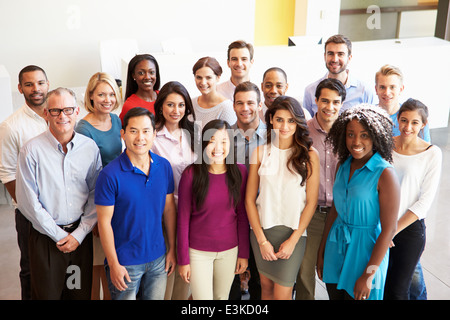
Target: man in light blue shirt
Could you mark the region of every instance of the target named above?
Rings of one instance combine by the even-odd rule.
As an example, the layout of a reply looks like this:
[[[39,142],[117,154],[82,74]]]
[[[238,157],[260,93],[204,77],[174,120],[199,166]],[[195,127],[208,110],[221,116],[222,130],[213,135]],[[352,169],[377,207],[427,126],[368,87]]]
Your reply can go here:
[[[303,101],[303,107],[307,109],[313,117],[317,110],[317,105],[315,102],[315,93],[317,85],[323,80],[327,78],[334,78],[341,81],[344,85],[346,89],[346,99],[340,111],[341,112],[355,105],[362,103],[376,104],[377,100],[372,88],[363,83],[361,80],[355,78],[352,73],[347,69],[348,65],[352,58],[352,45],[349,39],[342,35],[334,35],[329,38],[325,44],[325,52],[324,54],[325,64],[328,71],[326,75],[307,86],[305,89]]]
[[[32,224],[29,243],[32,290],[32,299],[90,299],[92,276],[92,236],[91,231],[97,221],[94,199],[95,186],[98,175],[102,167],[99,149],[93,140],[74,132],[74,128],[79,109],[76,103],[75,95],[70,89],[58,88],[48,93],[47,104],[44,115],[49,125],[49,130],[28,141],[22,148],[19,154],[17,173],[16,192],[18,207],[23,214]],[[72,282],[66,281],[68,273],[73,275]]]

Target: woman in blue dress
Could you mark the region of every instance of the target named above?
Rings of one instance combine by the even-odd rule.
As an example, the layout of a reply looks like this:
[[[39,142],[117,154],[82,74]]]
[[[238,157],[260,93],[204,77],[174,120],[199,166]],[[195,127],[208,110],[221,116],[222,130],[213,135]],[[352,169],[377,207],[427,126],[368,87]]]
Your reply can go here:
[[[392,131],[392,123],[387,114],[381,109],[370,105],[362,104],[344,111],[335,122],[328,136],[333,146],[334,153],[338,155],[339,160],[333,192],[333,206],[328,216],[318,254],[318,275],[326,284],[330,300],[346,299],[369,300],[382,300],[389,256],[388,249],[396,229],[400,192],[398,180],[391,164],[393,144]]]

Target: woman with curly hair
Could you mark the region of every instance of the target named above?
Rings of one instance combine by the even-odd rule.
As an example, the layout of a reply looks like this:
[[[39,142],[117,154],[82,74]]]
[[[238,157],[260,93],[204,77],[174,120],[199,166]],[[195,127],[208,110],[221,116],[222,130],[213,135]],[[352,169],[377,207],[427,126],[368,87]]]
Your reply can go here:
[[[317,150],[312,147],[312,140],[309,136],[308,127],[300,104],[293,97],[281,96],[274,100],[271,108],[266,112],[267,134],[267,143],[259,147],[253,152],[250,167],[246,195],[246,205],[247,213],[251,227],[250,239],[260,277],[261,287],[261,299],[269,300],[278,299],[288,300],[292,298],[292,289],[297,277],[304,252],[306,240],[305,231],[314,213],[317,204],[319,184],[319,160]]]
[[[392,122],[384,110],[365,104],[361,104],[344,111],[334,123],[327,137],[332,143],[334,153],[338,154],[339,160],[333,192],[333,204],[327,219],[318,255],[318,275],[326,284],[330,300],[348,299],[365,300],[382,300],[389,258],[388,249],[396,229],[400,195],[399,184],[394,170],[391,164],[393,147]]]

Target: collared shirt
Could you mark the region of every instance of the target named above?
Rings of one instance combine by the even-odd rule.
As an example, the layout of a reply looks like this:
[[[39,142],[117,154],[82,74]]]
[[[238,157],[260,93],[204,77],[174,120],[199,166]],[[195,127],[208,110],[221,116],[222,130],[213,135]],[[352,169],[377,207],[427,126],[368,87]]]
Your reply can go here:
[[[16,170],[20,149],[24,143],[42,133],[46,131],[48,128],[46,120],[41,117],[25,104],[0,124],[0,178],[3,184],[10,182],[16,179]]]
[[[333,199],[333,187],[338,159],[333,153],[332,146],[329,142],[326,142],[327,133],[321,127],[317,120],[317,116],[315,116],[307,122],[309,129],[310,136],[313,141],[313,147],[319,152],[320,166],[320,181],[319,190],[318,205],[331,207]]]
[[[95,186],[98,174],[102,168],[99,149],[93,140],[75,132],[72,139],[67,145],[67,153],[64,153],[62,146],[48,130],[27,142],[20,151],[18,164],[16,190],[18,208],[31,223],[37,231],[48,236],[56,242],[69,235],[59,226],[70,224],[77,221],[81,218],[81,222],[76,230],[70,233],[80,244],[97,222],[96,210],[94,200]]]
[[[352,72],[347,70],[348,74],[348,78],[345,85],[346,91],[346,97],[342,106],[339,112],[342,112],[350,107],[361,103],[376,104],[378,103],[378,99],[373,90],[361,81],[352,76]],[[303,107],[309,111],[312,117],[317,111],[317,106],[315,102],[315,92],[317,87],[320,82],[328,77],[328,72],[324,76],[306,87],[305,90],[303,100]]]
[[[267,128],[265,124],[260,120],[257,129],[248,132],[244,132],[237,127],[237,122],[230,127],[234,130],[234,150],[235,158],[237,163],[245,164],[248,171],[249,169],[250,159],[253,152],[258,146],[266,143],[267,133]],[[250,140],[246,140],[245,136],[251,133]]]
[[[163,128],[157,132],[151,151],[166,159],[170,162],[173,172],[175,189],[174,194],[176,204],[178,200],[178,186],[181,175],[185,168],[196,160],[197,156],[192,150],[191,147],[189,133],[184,130],[181,130],[181,142],[177,139],[167,130],[166,126],[163,126]]]
[[[168,160],[149,151],[151,163],[148,175],[133,165],[125,150],[120,156],[113,160],[100,172],[95,193],[95,204],[103,206],[115,206],[111,222],[114,235],[114,243],[119,263],[123,265],[140,265],[154,260],[166,252],[162,223],[163,215],[166,203],[166,195],[174,193],[174,183],[172,170]]]

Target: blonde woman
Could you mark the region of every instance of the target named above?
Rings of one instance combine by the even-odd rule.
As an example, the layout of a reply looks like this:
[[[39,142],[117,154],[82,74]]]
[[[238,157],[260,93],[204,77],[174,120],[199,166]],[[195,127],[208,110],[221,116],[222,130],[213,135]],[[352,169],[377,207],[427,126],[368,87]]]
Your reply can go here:
[[[79,121],[75,129],[78,133],[82,134],[94,140],[99,148],[102,160],[102,166],[104,167],[112,160],[122,153],[122,145],[120,133],[121,127],[121,122],[118,116],[112,112],[118,108],[121,104],[121,99],[119,93],[119,89],[114,79],[106,73],[98,72],[91,77],[87,86],[85,96],[85,108],[89,113]],[[99,299],[100,285],[101,282],[105,299],[109,299],[109,294],[104,267],[104,262],[105,256],[102,249],[96,226],[93,230],[94,256],[93,278],[92,291],[92,299]]]

